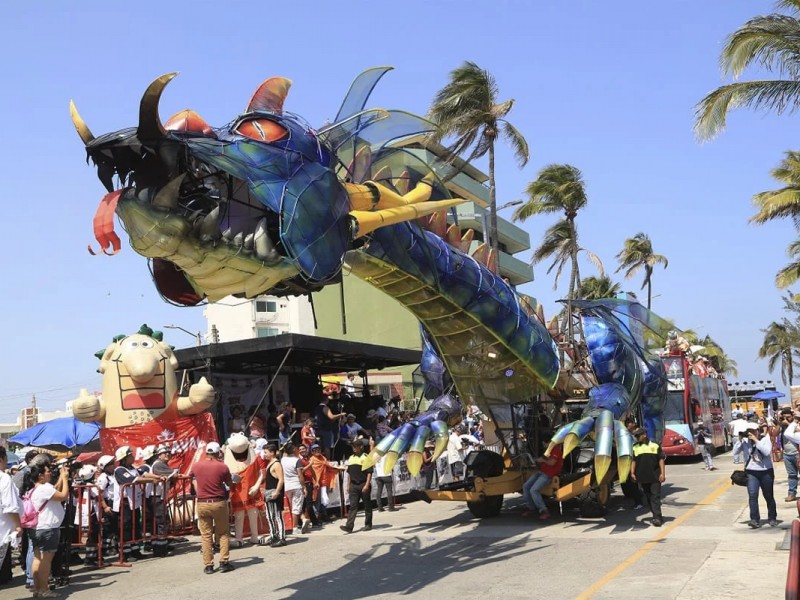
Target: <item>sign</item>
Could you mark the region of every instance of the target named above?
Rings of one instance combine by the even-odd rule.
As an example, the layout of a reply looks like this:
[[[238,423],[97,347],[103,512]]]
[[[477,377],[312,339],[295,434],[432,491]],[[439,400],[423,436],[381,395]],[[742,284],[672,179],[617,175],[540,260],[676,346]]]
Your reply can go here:
[[[142,464],[142,450],[147,446],[165,444],[170,447],[169,467],[178,469],[181,473],[186,474],[195,460],[202,452],[208,442],[217,441],[217,435],[212,416],[208,411],[197,415],[182,417],[172,421],[162,422],[158,420],[123,427],[103,428],[99,431],[102,453],[113,456],[118,448],[126,445],[131,447],[134,453],[135,464]]]

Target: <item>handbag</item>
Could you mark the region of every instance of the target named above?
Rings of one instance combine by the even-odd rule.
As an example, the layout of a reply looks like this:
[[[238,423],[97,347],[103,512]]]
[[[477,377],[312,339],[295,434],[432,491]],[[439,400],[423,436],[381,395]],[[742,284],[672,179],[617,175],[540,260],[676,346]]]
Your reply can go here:
[[[731,485],[743,486],[747,486],[747,475],[746,470],[751,458],[749,456],[744,466],[744,470],[736,470],[732,473],[730,477],[731,481]]]

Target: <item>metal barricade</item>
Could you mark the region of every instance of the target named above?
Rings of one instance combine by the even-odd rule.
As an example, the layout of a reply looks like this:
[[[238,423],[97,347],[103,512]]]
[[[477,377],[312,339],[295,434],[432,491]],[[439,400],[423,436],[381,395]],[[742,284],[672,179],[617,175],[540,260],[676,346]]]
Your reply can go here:
[[[70,548],[83,548],[85,553],[85,562],[89,564],[96,560],[98,569],[104,567],[103,560],[103,512],[102,491],[94,484],[73,485],[70,500],[75,508],[74,522],[76,538],[70,541]]]

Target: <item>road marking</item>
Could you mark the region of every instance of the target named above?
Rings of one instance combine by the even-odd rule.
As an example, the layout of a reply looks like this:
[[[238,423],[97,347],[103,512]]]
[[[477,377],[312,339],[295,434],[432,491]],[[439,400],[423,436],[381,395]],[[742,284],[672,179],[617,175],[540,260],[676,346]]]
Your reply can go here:
[[[715,501],[730,487],[730,481],[723,479],[717,486],[715,490],[702,499],[686,512],[678,517],[667,526],[662,529],[657,535],[631,556],[585,590],[575,600],[588,600],[604,587],[656,546],[659,542],[696,512],[702,507]]]

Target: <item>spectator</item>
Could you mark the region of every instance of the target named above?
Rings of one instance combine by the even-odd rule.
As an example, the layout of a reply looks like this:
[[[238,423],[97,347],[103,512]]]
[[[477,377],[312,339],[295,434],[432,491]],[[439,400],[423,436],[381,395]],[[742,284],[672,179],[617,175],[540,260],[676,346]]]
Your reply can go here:
[[[696,442],[701,452],[702,457],[705,464],[704,469],[710,471],[716,470],[713,464],[713,459],[711,454],[713,446],[713,439],[709,431],[705,427],[704,422],[698,422],[695,436]]]
[[[632,510],[638,510],[642,508],[644,500],[641,489],[637,483],[629,476],[625,482],[621,484],[621,489],[626,498],[631,498],[633,501]],[[633,418],[629,417],[625,421],[625,425],[632,437],[634,432],[638,429],[636,422]]]
[[[73,502],[76,509],[73,521],[76,531],[83,530],[80,534],[81,538],[85,539],[86,547],[84,562],[85,566],[98,566],[98,555],[97,546],[99,539],[99,516],[102,512],[103,502],[101,494],[97,487],[91,486],[96,474],[96,468],[91,465],[85,465],[80,468],[75,479],[76,486],[86,486],[73,488]]]
[[[277,444],[269,443],[263,448],[264,458],[266,462],[265,475],[266,486],[265,493],[266,515],[270,530],[270,537],[260,539],[260,545],[281,546],[286,546],[285,529],[282,513],[284,502],[284,479],[282,466],[277,459]]]
[[[292,433],[292,425],[295,419],[296,411],[291,402],[286,402],[277,416],[277,420],[279,425],[279,442],[281,445],[285,444],[290,440]]]
[[[301,443],[309,447],[317,442],[317,438],[315,430],[313,426],[313,420],[310,418],[306,418],[301,429]]]
[[[346,422],[342,425],[340,433],[342,438],[350,444],[358,437],[366,433],[366,431],[360,424],[356,422],[356,416],[353,414],[346,414]]]
[[[284,490],[292,513],[293,527],[293,531],[307,533],[311,526],[310,521],[301,523],[304,501],[306,492],[304,478],[302,472],[302,465],[299,459],[295,454],[295,446],[289,441],[285,447],[283,456],[280,463],[283,470],[284,482]]]
[[[346,471],[346,466],[335,465],[331,464],[322,452],[319,445],[315,444],[311,446],[311,454],[310,463],[313,474],[317,496],[314,501],[315,510],[319,518],[324,521],[330,520],[327,513],[327,507],[329,503],[328,496],[328,491],[334,489],[339,472]]]
[[[364,441],[356,438],[353,442],[353,453],[348,459],[346,464],[349,477],[349,487],[348,491],[349,503],[349,512],[346,524],[339,527],[346,533],[352,533],[358,510],[359,501],[364,500],[365,522],[364,532],[372,529],[371,483],[373,468],[363,468],[367,455],[364,451]],[[371,444],[370,451],[373,449]]]
[[[301,444],[298,448],[298,458],[302,467],[302,472],[304,483],[305,493],[302,517],[304,526],[309,522],[311,527],[320,525],[321,524],[313,506],[314,500],[314,496],[318,494],[316,487],[313,471],[310,464],[310,458],[308,452],[308,446]]]
[[[194,463],[191,469],[194,479],[193,485],[196,493],[196,510],[201,539],[204,574],[214,573],[214,560],[213,537],[217,539],[220,549],[220,572],[228,572],[234,570],[234,566],[229,563],[229,516],[226,486],[230,487],[233,479],[229,469],[222,461],[220,445],[215,442],[209,442],[206,446],[206,460],[200,460]]]
[[[536,462],[539,466],[539,470],[532,475],[523,485],[523,495],[527,508],[521,515],[525,517],[532,516],[537,510],[539,520],[546,520],[551,517],[540,491],[549,484],[555,476],[559,475],[563,466],[562,446],[558,445],[553,448],[549,457],[541,456],[536,458]]]
[[[69,497],[68,485],[69,467],[65,464],[59,468],[59,476],[55,485],[51,484],[51,466],[35,464],[28,469],[23,488],[38,513],[38,522],[35,528],[28,531],[33,548],[34,556],[32,571],[34,586],[33,590],[34,596],[39,598],[58,597],[56,593],[49,590],[49,579],[52,561],[59,546],[60,529],[65,513],[62,503]]]
[[[7,553],[10,553],[10,547],[15,538],[21,540],[23,533],[20,518],[22,511],[22,505],[18,490],[10,476],[5,473],[7,466],[7,449],[0,445],[0,564],[4,563]]]
[[[239,405],[235,405],[230,409],[231,417],[228,422],[228,434],[229,436],[235,433],[243,433],[247,426],[246,421],[243,416],[243,408]]]
[[[266,434],[266,418],[261,413],[257,411],[258,406],[252,406],[248,412],[248,431],[250,439],[264,438]]]
[[[355,378],[354,373],[348,373],[342,387],[343,394],[348,397],[352,399],[356,397]]]
[[[132,449],[128,446],[123,446],[117,449],[115,455],[118,465],[114,471],[114,476],[119,487],[119,491],[113,507],[118,519],[122,519],[122,539],[124,559],[128,561],[134,561],[143,558],[139,549],[132,540],[141,538],[141,523],[142,487],[134,484],[148,481],[133,466],[134,459]]]
[[[649,440],[646,430],[640,427],[633,432],[636,442],[633,447],[633,458],[630,475],[632,479],[638,483],[653,517],[651,523],[658,528],[663,524],[660,495],[661,485],[665,480],[665,458],[661,446]]]
[[[335,444],[335,434],[338,428],[337,424],[341,418],[345,416],[345,413],[334,413],[329,406],[330,397],[327,395],[323,395],[319,405],[315,408],[315,420],[319,438],[319,443],[323,453],[327,458],[331,458],[331,452]]]
[[[448,462],[450,466],[451,473],[454,481],[460,481],[464,474],[465,465],[464,464],[465,453],[461,438],[461,429],[458,425],[450,434],[447,447],[447,452]]]
[[[783,458],[788,480],[788,493],[785,502],[796,502],[798,478],[798,443],[800,439],[798,435],[797,429],[800,422],[800,412],[793,413],[782,414],[782,432]]]
[[[384,511],[382,499],[383,489],[386,487],[388,508],[389,511],[395,511],[395,500],[393,492],[393,475],[391,471],[386,472],[385,464],[388,453],[383,455],[379,461],[374,466],[374,478],[376,482],[377,492],[377,501],[378,511],[382,512]]]
[[[179,470],[169,466],[168,462],[171,454],[169,446],[162,444],[156,450],[156,458],[151,467],[153,475],[162,478],[162,482],[155,485],[154,492],[154,511],[155,533],[152,544],[154,556],[165,557],[170,549],[169,540],[166,536],[167,532],[167,500],[170,480],[181,478]]]
[[[772,447],[771,440],[765,428],[749,428],[734,446],[734,451],[739,451],[743,453],[745,461],[745,472],[747,476],[747,484],[750,512],[749,528],[756,529],[761,527],[758,498],[760,489],[767,504],[769,525],[776,528],[779,524],[777,517],[777,509],[774,497],[774,471],[771,457]]]
[[[425,479],[425,489],[432,489],[434,476],[437,476],[437,487],[438,485],[437,461],[433,460],[433,456],[435,445],[432,441],[428,440],[425,444],[423,451],[423,462],[421,467],[421,471],[424,475]]]

